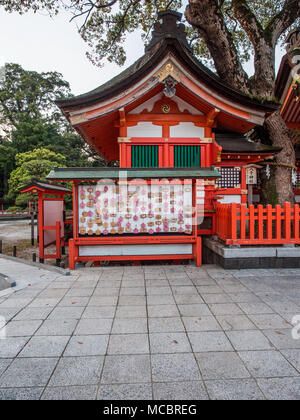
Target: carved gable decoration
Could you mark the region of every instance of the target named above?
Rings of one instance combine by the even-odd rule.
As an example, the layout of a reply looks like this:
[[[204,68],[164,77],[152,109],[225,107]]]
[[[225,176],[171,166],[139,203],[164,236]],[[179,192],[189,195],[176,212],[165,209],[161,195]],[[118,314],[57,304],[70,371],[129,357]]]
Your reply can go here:
[[[170,76],[178,83],[182,80],[181,79],[182,75],[181,72],[174,63],[170,60],[168,60],[158,71],[155,75],[154,77],[156,77],[159,81],[161,83]]]
[[[181,112],[176,102],[166,97],[155,103],[151,112],[151,113],[156,114],[190,114],[189,110],[184,110],[184,112]],[[141,113],[149,113],[147,112],[149,111],[145,110]]]

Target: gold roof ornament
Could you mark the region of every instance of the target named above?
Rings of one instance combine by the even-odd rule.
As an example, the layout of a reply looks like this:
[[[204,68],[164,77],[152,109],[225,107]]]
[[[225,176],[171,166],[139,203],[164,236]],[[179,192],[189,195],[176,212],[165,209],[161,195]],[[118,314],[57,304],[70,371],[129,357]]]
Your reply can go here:
[[[167,78],[171,76],[177,83],[180,83],[182,74],[181,73],[181,72],[175,64],[170,60],[168,60],[157,72],[153,77],[157,77],[160,83],[163,83]]]

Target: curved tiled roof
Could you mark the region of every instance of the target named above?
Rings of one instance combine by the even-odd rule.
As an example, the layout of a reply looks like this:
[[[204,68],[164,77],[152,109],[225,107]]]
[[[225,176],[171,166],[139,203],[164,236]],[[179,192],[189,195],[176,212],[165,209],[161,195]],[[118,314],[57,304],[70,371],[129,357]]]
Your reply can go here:
[[[223,133],[218,131],[216,134],[216,140],[218,144],[222,147],[222,153],[243,153],[260,154],[273,153],[279,152],[283,149],[276,147],[266,145],[258,141],[249,140],[248,138],[240,134],[227,132]]]

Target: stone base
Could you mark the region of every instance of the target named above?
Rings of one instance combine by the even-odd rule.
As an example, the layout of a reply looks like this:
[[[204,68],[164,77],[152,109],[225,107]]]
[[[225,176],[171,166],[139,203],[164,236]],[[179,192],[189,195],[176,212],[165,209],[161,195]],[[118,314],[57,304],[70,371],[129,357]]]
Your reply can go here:
[[[203,242],[203,263],[208,264],[217,264],[226,269],[238,269],[261,268],[300,268],[300,247],[296,247],[292,248],[267,246],[239,247],[229,247],[216,240],[210,238],[206,238]]]

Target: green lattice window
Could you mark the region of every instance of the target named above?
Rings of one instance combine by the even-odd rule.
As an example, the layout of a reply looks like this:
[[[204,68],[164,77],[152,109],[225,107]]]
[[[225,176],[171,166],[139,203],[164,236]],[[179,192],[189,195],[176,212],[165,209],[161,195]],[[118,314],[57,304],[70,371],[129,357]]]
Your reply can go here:
[[[185,168],[201,167],[201,147],[199,146],[174,146],[174,167],[187,167]]]
[[[132,146],[131,149],[131,153],[132,165],[130,165],[134,168],[152,168],[150,167],[157,168],[158,166],[158,146],[144,145],[140,146]]]

